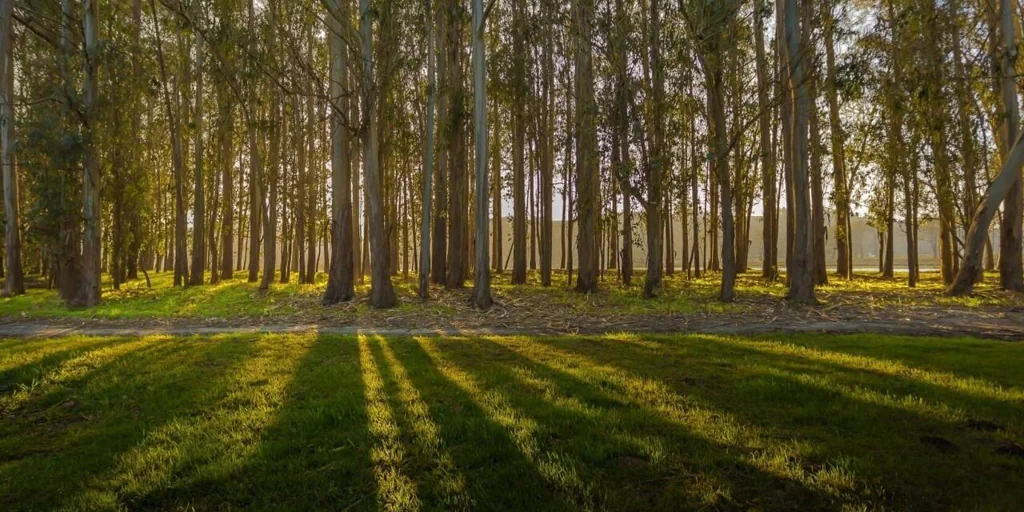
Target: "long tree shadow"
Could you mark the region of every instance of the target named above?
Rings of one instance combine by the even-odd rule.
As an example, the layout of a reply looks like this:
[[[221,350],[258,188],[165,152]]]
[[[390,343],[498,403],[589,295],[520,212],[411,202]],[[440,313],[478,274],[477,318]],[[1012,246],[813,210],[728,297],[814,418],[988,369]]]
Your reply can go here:
[[[720,349],[701,354],[701,347],[672,355],[644,348],[642,343],[612,345],[608,340],[541,340],[537,342],[585,356],[598,364],[623,368],[642,368],[636,372],[651,375],[677,392],[689,394],[732,414],[744,422],[760,426],[775,437],[789,438],[808,447],[805,463],[818,468],[836,464],[860,480],[883,482],[889,500],[945,506],[955,502],[967,507],[1002,496],[1019,502],[1019,493],[1005,493],[1005,488],[1021,488],[1011,477],[1024,467],[1023,462],[995,453],[996,445],[1013,433],[991,433],[970,429],[952,419],[951,409],[912,398],[895,396],[884,389],[872,389],[851,375],[849,383],[836,376],[857,371],[773,353],[766,354],[749,347],[733,347],[726,362]],[[964,468],[971,468],[969,479],[964,479]],[[988,495],[987,500],[971,500]]]
[[[792,454],[785,447],[766,444],[754,446],[735,438],[732,443],[709,438],[699,433],[700,427],[684,422],[686,413],[713,423],[725,415],[713,410],[709,416],[690,408],[680,418],[665,414],[661,407],[652,407],[620,387],[620,383],[602,376],[590,380],[570,369],[536,358],[530,358],[493,337],[486,344],[470,343],[472,352],[465,355],[482,361],[479,374],[517,390],[509,394],[549,423],[549,428],[567,450],[595,469],[591,475],[605,492],[609,510],[671,509],[799,506],[803,508],[836,507],[845,500],[813,486],[793,473],[791,461],[764,460]],[[720,425],[725,430],[736,430],[736,426]]]
[[[295,357],[284,369],[291,378],[277,383],[272,399],[255,407],[266,409],[257,429],[252,429],[241,439],[229,432],[216,438],[215,442],[227,444],[251,444],[244,452],[244,459],[238,458],[227,464],[215,458],[203,458],[181,466],[181,471],[151,488],[133,502],[137,506],[162,509],[186,508],[203,509],[288,510],[353,510],[374,508],[374,476],[370,453],[372,439],[369,433],[358,346],[352,337],[319,334],[288,342],[280,353],[282,357]],[[251,384],[254,394],[271,384],[261,379]],[[239,406],[250,408],[254,406],[251,399],[242,399]]]
[[[76,509],[116,508],[107,488],[107,478],[122,454],[144,439],[147,433],[181,417],[207,408],[228,384],[227,374],[251,353],[252,343],[227,339],[215,342],[182,341],[165,338],[155,338],[147,341],[152,345],[95,369],[71,382],[61,382],[61,388],[52,392],[47,400],[68,405],[52,409],[44,419],[31,415],[10,425],[13,439],[9,446],[29,447],[34,451],[18,453],[0,465],[0,475],[6,503],[13,509],[55,509],[59,504]],[[25,404],[24,410],[37,409],[41,404]]]
[[[90,351],[96,350],[124,341],[124,338],[88,338],[43,342],[36,339],[29,347],[35,348],[31,350],[8,351],[5,346],[4,355],[7,360],[0,363],[3,368],[0,372],[0,394],[6,393],[13,390],[30,386],[65,361],[75,358]],[[8,361],[14,364],[1,364]]]
[[[439,360],[435,347],[426,347],[423,337],[415,340],[401,339],[388,343],[408,371],[411,385],[418,389],[422,400],[429,405],[443,441],[455,465],[465,478],[466,489],[475,510],[536,510],[541,503],[544,510],[581,510],[593,499],[578,492],[578,475],[571,471],[571,461],[551,457],[533,438],[534,420],[528,416],[529,411],[513,410],[499,391],[480,386],[476,379],[446,360]],[[563,474],[552,474],[565,469]]]
[[[364,364],[364,376],[368,366],[376,367],[381,383],[376,388],[377,394],[385,396],[395,424],[395,433],[401,436],[399,441],[404,447],[400,462],[409,474],[416,475],[416,493],[418,501],[446,510],[473,510],[474,504],[466,489],[466,478],[455,464],[450,453],[444,443],[440,427],[432,416],[430,407],[410,379],[409,372],[396,354],[391,342],[381,336],[373,336],[373,344],[366,344],[372,351],[374,360]],[[372,392],[370,385],[367,393]]]
[[[684,360],[692,369],[696,353],[707,359],[712,352],[718,357],[725,355],[736,361],[760,361],[767,365],[782,366],[806,374],[827,377],[837,383],[857,390],[867,397],[874,394],[878,401],[924,415],[961,423],[967,420],[994,420],[1008,430],[1019,432],[1024,425],[1024,412],[1018,404],[1024,403],[1024,389],[1003,387],[980,378],[959,376],[948,371],[928,370],[860,355],[855,356],[771,341],[738,339],[733,337],[691,336],[684,341],[670,340],[651,341],[624,337],[592,340],[594,349],[612,347],[621,354],[625,352],[645,364],[663,365],[669,362],[674,365]]]
[[[156,357],[173,349],[165,337],[147,337],[145,338],[119,338],[96,349],[79,352],[47,368],[40,368],[41,372],[32,381],[31,385],[23,385],[11,392],[0,397],[0,411],[22,418],[36,416],[48,410],[67,398],[73,398],[95,380],[118,374],[135,359],[143,359]]]

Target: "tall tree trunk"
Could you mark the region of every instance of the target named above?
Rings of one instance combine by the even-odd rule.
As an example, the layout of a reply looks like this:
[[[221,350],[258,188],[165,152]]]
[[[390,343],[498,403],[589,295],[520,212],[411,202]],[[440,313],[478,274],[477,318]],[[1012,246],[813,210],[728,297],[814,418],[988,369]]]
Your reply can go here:
[[[449,117],[447,131],[449,152],[447,156],[449,161],[448,232],[447,264],[445,286],[449,289],[459,289],[464,288],[466,259],[467,199],[467,166],[465,132],[466,120],[462,54],[463,50],[462,6],[461,2],[453,2],[449,11],[450,17],[448,35],[449,82],[447,89],[449,96]]]
[[[845,135],[841,121],[835,65],[835,29],[838,23],[835,17],[835,0],[831,0],[823,10],[824,44],[826,55],[826,97],[828,101],[834,193],[834,204],[836,211],[836,228],[834,234],[836,240],[837,258],[837,273],[841,278],[852,279],[853,269],[850,239],[852,235],[847,229],[850,215],[850,196],[845,157]]]
[[[811,94],[810,102],[811,108],[810,116],[811,164],[812,227],[813,231],[812,242],[812,264],[815,284],[819,286],[828,284],[826,256],[826,238],[825,211],[822,168],[820,118],[816,104],[817,90],[817,78],[812,78],[809,87]]]
[[[263,274],[259,290],[268,291],[274,279],[276,270],[278,221],[278,184],[281,174],[281,163],[280,150],[282,129],[281,128],[282,121],[280,93],[275,84],[270,84],[270,120],[268,134],[268,170],[267,174],[268,188],[268,200],[266,212],[266,222],[263,232]],[[269,55],[274,56],[276,50],[277,12],[277,0],[268,0],[268,8],[270,20],[270,35],[268,39]]]
[[[259,268],[261,224],[263,216],[262,169],[262,158],[260,151],[256,105],[257,94],[254,90],[249,99],[248,113],[246,121],[248,134],[250,167],[249,182],[249,229],[248,282],[253,283],[259,279]],[[248,29],[250,33],[255,33],[255,13],[254,0],[249,0],[249,16]],[[255,46],[250,50],[255,54],[258,50]],[[250,63],[250,67],[255,67],[255,63]]]
[[[554,53],[553,20],[544,25],[543,76],[543,95],[544,106],[541,118],[542,127],[540,131],[541,157],[540,167],[541,171],[540,197],[541,203],[540,256],[541,285],[546,287],[551,286],[552,278],[553,236],[553,227],[554,149]],[[543,10],[550,21],[554,19],[553,2],[544,2]]]
[[[427,0],[426,5],[427,18],[426,22],[427,30],[426,39],[427,43],[428,75],[428,95],[426,119],[426,131],[424,147],[423,186],[422,206],[420,259],[419,268],[419,282],[418,293],[420,298],[425,300],[429,298],[429,279],[431,267],[431,243],[432,193],[435,149],[434,145],[436,98],[435,58],[433,41],[434,33],[434,13],[432,0]]]
[[[98,108],[99,95],[98,70],[100,58],[99,51],[99,0],[84,0],[82,20],[86,56],[84,66],[84,96],[83,100],[85,133],[83,171],[83,216],[85,225],[82,247],[82,264],[78,294],[72,306],[90,308],[97,306],[100,301],[101,245],[100,163],[98,152]]]
[[[600,187],[598,165],[596,118],[596,106],[594,96],[594,73],[592,57],[592,24],[595,11],[593,0],[575,0],[574,5],[577,26],[576,55],[576,109],[577,115],[576,130],[579,135],[579,142],[576,147],[577,156],[578,194],[577,209],[580,227],[578,246],[579,256],[579,268],[576,290],[583,293],[597,292],[598,286],[598,253],[597,224],[600,212]]]
[[[786,8],[780,17],[785,28],[785,36],[789,74],[789,87],[792,97],[792,150],[790,154],[792,161],[792,175],[790,181],[794,203],[793,222],[794,229],[792,257],[788,260],[789,294],[788,299],[799,304],[816,302],[811,264],[810,216],[808,190],[808,125],[809,111],[806,78],[806,58],[802,47],[805,40],[800,29],[800,13],[797,0],[781,0]]]
[[[193,244],[192,261],[189,285],[193,286],[202,285],[204,281],[206,253],[205,222],[205,202],[203,157],[204,149],[203,133],[204,127],[203,96],[204,57],[203,44],[199,35],[199,27],[196,27],[195,41],[194,45],[196,54],[195,59],[196,87],[195,105],[194,186],[193,211]],[[198,23],[198,17],[195,22]]]
[[[912,183],[916,179],[917,163],[917,156],[916,154],[911,157],[911,164],[907,166],[907,172],[904,173],[904,207],[906,219],[905,226],[908,256],[908,288],[915,288],[917,284],[917,276],[916,272],[918,251],[917,246],[916,234],[914,229],[917,220],[914,214],[914,196],[912,190]]]
[[[717,178],[722,222],[722,269],[723,273],[719,297],[722,302],[731,302],[735,297],[735,281],[736,277],[734,241],[735,237],[735,230],[732,205],[731,172],[729,168],[729,155],[726,128],[725,108],[723,94],[722,37],[718,37],[711,52],[710,60],[707,64],[711,69],[706,69],[708,88],[709,108],[713,127],[712,134],[714,161],[714,174]],[[710,228],[713,233],[717,233],[717,226],[713,224]]]
[[[480,309],[489,309],[493,303],[490,290],[489,249],[487,241],[489,237],[488,198],[489,189],[487,160],[488,142],[486,73],[486,59],[484,35],[486,21],[483,0],[473,0],[473,21],[472,25],[473,61],[475,149],[476,179],[475,183],[476,193],[476,215],[475,224],[477,244],[475,254],[474,285],[471,301],[474,306]]]
[[[1002,109],[1000,113],[1001,124],[999,132],[1007,150],[1017,139],[1020,125],[1020,113],[1017,86],[1017,52],[1016,27],[1014,4],[1013,0],[1000,0],[999,19],[999,29],[1002,39],[1002,44],[998,50],[1002,52],[998,73]],[[1015,179],[1008,189],[1003,205],[1003,212],[1000,225],[1000,251],[999,266],[1001,286],[1007,290],[1024,291],[1024,269],[1022,259],[1022,221],[1024,221],[1024,188],[1019,170]],[[994,23],[991,29],[995,29]]]
[[[25,290],[21,254],[19,199],[17,171],[15,167],[13,143],[14,119],[13,99],[14,87],[14,43],[12,17],[13,9],[13,1],[8,0],[0,3],[0,144],[1,158],[4,201],[6,272],[4,276],[4,296],[25,294]]]
[[[660,0],[650,0],[650,56],[652,77],[653,105],[653,136],[651,142],[651,154],[650,167],[647,183],[648,194],[645,206],[647,238],[647,266],[643,293],[644,297],[653,297],[661,286],[663,249],[662,224],[662,210],[664,178],[664,170],[668,160],[665,150],[664,119],[665,104],[664,67],[661,61],[661,31]]]
[[[701,230],[699,222],[700,210],[700,204],[698,194],[698,182],[701,168],[700,159],[692,158],[691,163],[690,185],[691,201],[693,205],[692,212],[693,229],[692,250],[692,256],[695,278],[701,278],[700,237]],[[696,156],[697,144],[696,137],[692,134],[696,134],[695,114],[690,114],[689,125],[691,136],[691,154]]]
[[[628,22],[623,0],[616,0],[615,5],[616,26],[620,29],[611,40],[615,69],[615,96],[613,108],[613,134],[612,167],[622,192],[622,228],[621,273],[622,281],[625,286],[631,286],[634,269],[633,256],[633,223],[632,198],[628,182],[632,170],[629,139],[630,129],[628,116],[629,100],[627,65],[627,40]]]
[[[515,0],[512,8],[513,52],[512,75],[514,100],[512,129],[513,133],[512,146],[513,188],[513,266],[511,282],[518,285],[526,284],[527,266],[527,219],[525,161],[525,149],[526,123],[524,110],[527,92],[525,39],[526,35],[525,0]]]
[[[316,155],[316,144],[322,135],[323,127],[319,124],[314,107],[314,101],[312,97],[306,103],[307,143],[307,190],[303,192],[305,197],[306,211],[305,245],[306,257],[304,283],[315,284],[318,266],[317,251],[317,219],[322,217],[316,213],[321,211],[319,198],[326,202],[323,191],[326,180],[320,176],[320,170],[324,165]],[[332,215],[322,222],[325,238],[331,238],[332,250],[329,256],[325,254],[325,269],[329,274],[335,250],[341,250],[340,239],[334,246],[333,233],[333,210]],[[352,194],[348,193],[343,201],[349,201],[349,213],[348,217],[350,248],[350,253],[354,255],[355,244],[353,240],[352,221],[353,216],[351,204]],[[347,163],[343,167],[349,178],[349,189],[352,188],[351,158],[350,143],[342,143],[342,150],[347,154]],[[338,109],[344,108],[345,99],[337,99],[329,106],[322,106],[326,110],[338,114],[337,110],[332,110],[336,104]],[[329,120],[324,125],[329,129],[334,129]],[[308,185],[310,182],[318,184],[315,186]],[[314,44],[311,40],[311,52]],[[333,161],[331,179],[333,179]],[[333,189],[332,191],[332,210],[333,206]],[[343,80],[343,84],[347,84],[347,80]],[[334,151],[332,142],[332,157]]]
[[[493,175],[492,182],[492,219],[493,223],[492,250],[492,265],[495,271],[500,274],[504,271],[503,230],[503,207],[501,164],[502,157],[501,144],[501,125],[500,112],[498,108],[498,102],[494,100],[493,105],[494,121],[490,121],[494,130],[494,149],[492,153],[492,171]],[[563,223],[563,247],[564,245],[564,221]]]
[[[330,59],[331,135],[331,160],[332,204],[331,219],[332,247],[328,281],[323,301],[327,305],[355,299],[354,282],[354,253],[357,249],[353,242],[351,173],[350,136],[345,120],[345,88],[348,83],[347,50],[342,34],[342,23],[348,23],[348,0],[330,0],[328,16],[328,38]]]
[[[234,106],[225,85],[221,83],[221,90],[217,95],[223,103],[221,109],[221,122],[223,131],[221,135],[221,153],[223,204],[221,236],[221,245],[220,278],[227,280],[232,279],[234,274],[233,257],[234,253],[235,193],[233,172],[235,164],[234,140],[232,129],[235,123]]]
[[[762,169],[763,223],[762,241],[763,245],[762,266],[762,278],[773,280],[777,273],[777,257],[776,253],[777,241],[773,236],[775,232],[773,213],[776,209],[775,201],[776,193],[774,189],[776,181],[775,156],[771,141],[772,135],[771,131],[772,111],[769,107],[769,86],[770,82],[764,37],[765,26],[763,9],[754,8],[755,61],[758,84],[759,138],[761,165]]]
[[[817,61],[816,43],[812,43],[812,32],[817,18],[812,1],[804,0],[803,7],[803,34],[806,53],[802,58],[806,60],[809,73],[807,82],[810,139],[810,166],[809,166],[812,206],[812,234],[811,238],[812,248],[812,269],[815,285],[826,285],[828,281],[825,251],[826,236],[822,165],[822,152],[820,122],[820,115],[817,105],[820,70],[815,65]]]
[[[449,90],[450,86],[448,48],[448,32],[451,28],[451,10],[455,8],[452,0],[440,0],[440,28],[437,39],[438,78],[442,92],[438,98],[438,110],[445,132],[440,139],[440,149],[437,155],[436,183],[434,188],[432,258],[431,271],[431,280],[434,284],[445,285],[447,275],[447,250],[448,198],[447,172],[450,147],[449,125],[450,121]]]
[[[369,222],[369,234],[371,249],[371,286],[369,303],[373,307],[381,309],[394,307],[397,303],[390,276],[388,243],[385,225],[380,169],[378,164],[377,91],[374,75],[374,55],[372,37],[372,14],[369,0],[360,0],[361,56],[363,61],[362,90],[366,128],[363,133],[363,171],[368,200]]]

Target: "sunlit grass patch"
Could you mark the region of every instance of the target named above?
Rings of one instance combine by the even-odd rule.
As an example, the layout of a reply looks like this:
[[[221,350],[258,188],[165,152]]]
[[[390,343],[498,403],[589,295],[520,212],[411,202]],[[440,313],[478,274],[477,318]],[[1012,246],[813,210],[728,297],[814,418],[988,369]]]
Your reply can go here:
[[[356,286],[357,301],[325,308],[321,303],[327,276],[319,273],[315,284],[273,283],[268,291],[260,292],[258,283],[249,283],[243,274],[214,285],[174,288],[172,273],[152,273],[152,289],[142,281],[127,282],[117,291],[105,286],[101,304],[93,310],[74,310],[66,308],[53,290],[33,288],[24,296],[0,298],[0,318],[49,319],[91,319],[137,321],[170,319],[237,322],[254,319],[299,322],[362,322],[366,325],[419,325],[463,321],[469,317],[488,326],[504,314],[488,316],[471,308],[467,302],[472,282],[467,281],[465,289],[449,290],[432,285],[429,302],[418,299],[418,276],[397,275],[392,278],[399,300],[398,307],[386,313],[371,309],[365,299],[370,286],[368,279]],[[511,285],[509,272],[493,274],[492,292],[500,310],[517,312],[520,325],[542,313],[550,324],[583,317],[601,321],[612,319],[626,325],[630,319],[685,316],[762,314],[767,304],[787,309],[785,276],[769,282],[755,272],[741,273],[736,280],[736,303],[720,303],[721,272],[706,273],[698,278],[679,272],[665,276],[654,298],[643,298],[643,272],[635,276],[632,286],[623,286],[614,272],[606,272],[596,294],[577,294],[570,285],[564,271],[555,271],[550,288],[541,286],[538,272],[530,271],[526,285]],[[1006,308],[1024,308],[1024,295],[999,290],[994,277],[978,285],[973,295],[965,297],[946,297],[940,275],[924,272],[916,289],[909,289],[903,276],[885,280],[875,274],[860,273],[851,281],[832,276],[828,285],[817,288],[821,309],[854,308],[861,310],[960,308],[998,313]]]

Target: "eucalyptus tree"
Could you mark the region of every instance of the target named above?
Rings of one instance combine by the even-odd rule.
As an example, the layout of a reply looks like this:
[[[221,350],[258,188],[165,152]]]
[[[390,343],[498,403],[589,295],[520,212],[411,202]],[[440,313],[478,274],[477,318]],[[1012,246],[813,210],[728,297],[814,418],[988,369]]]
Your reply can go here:
[[[790,105],[792,125],[790,158],[792,169],[788,184],[792,194],[794,207],[790,214],[793,219],[793,237],[791,254],[787,261],[789,285],[788,300],[799,303],[816,302],[811,262],[810,216],[808,181],[808,131],[809,109],[807,91],[806,53],[803,46],[805,40],[801,32],[801,10],[798,0],[779,0],[778,5],[777,23],[784,27],[787,74],[787,94],[791,95]]]
[[[834,192],[834,206],[836,213],[836,227],[834,231],[837,255],[837,275],[848,280],[853,278],[852,232],[850,217],[851,202],[846,161],[846,138],[840,114],[840,106],[837,81],[836,58],[836,36],[839,23],[836,12],[838,0],[828,0],[821,11],[823,31],[823,43],[825,51],[825,85],[828,108]]]
[[[576,148],[578,198],[576,206],[580,229],[578,243],[579,265],[576,290],[585,293],[597,292],[599,283],[599,254],[597,226],[601,206],[600,202],[599,157],[597,144],[596,111],[592,38],[593,17],[595,12],[593,0],[574,0],[573,7],[576,26],[575,54],[576,76],[576,129],[579,139]]]
[[[422,206],[420,254],[418,295],[425,300],[429,298],[429,280],[431,264],[431,241],[432,195],[435,149],[435,116],[437,96],[434,44],[434,27],[435,21],[433,0],[426,0],[425,16],[426,36],[426,53],[428,73],[427,91],[428,95],[425,125],[424,150]]]
[[[348,50],[343,35],[349,22],[348,9],[349,0],[327,0],[327,33],[330,61],[329,83],[328,90],[330,98],[332,208],[331,213],[332,250],[327,286],[323,301],[327,305],[355,299],[354,280],[354,253],[356,249],[353,238],[352,174],[350,134],[347,121],[348,114],[345,110],[345,88],[348,84]]]
[[[203,131],[204,127],[204,106],[203,102],[204,90],[204,46],[199,35],[201,27],[194,28],[195,38],[194,48],[195,56],[195,71],[196,75],[195,86],[194,128],[195,132],[194,155],[194,166],[193,227],[192,262],[189,280],[189,285],[203,285],[205,274],[206,251],[205,226],[204,153]],[[193,19],[194,23],[200,23],[202,19],[201,2],[195,2],[196,15]]]
[[[997,175],[992,181],[974,213],[966,239],[963,259],[954,281],[946,290],[948,295],[959,296],[971,293],[974,285],[983,275],[983,259],[990,226],[1001,204],[1004,204],[1003,216],[1004,220],[1000,232],[1000,236],[1012,238],[1016,233],[1013,223],[1018,221],[1008,218],[1013,211],[1013,205],[1020,191],[1021,172],[1024,165],[1024,143],[1018,135],[1020,118],[1014,71],[1017,44],[1014,3],[1009,0],[999,0],[999,23],[990,22],[990,30],[998,30],[1002,44],[997,47],[1002,53],[999,59],[998,76],[1001,117],[999,137],[1006,152]],[[1011,249],[1001,254],[1000,272],[1002,287],[1014,289],[1015,267],[1021,265],[1020,252],[1014,253],[1012,240],[1004,240],[1001,244],[1001,250]]]
[[[773,280],[777,272],[777,231],[774,213],[777,208],[775,203],[776,171],[775,151],[772,145],[772,111],[769,107],[769,90],[771,83],[768,68],[768,60],[764,38],[765,26],[764,19],[767,5],[761,0],[755,0],[753,11],[754,21],[754,32],[755,62],[758,88],[759,130],[759,144],[762,172],[763,235],[762,278]]]
[[[14,85],[14,62],[13,1],[7,0],[0,3],[0,147],[0,163],[2,171],[5,229],[5,254],[6,272],[4,276],[4,296],[25,294],[24,277],[21,256],[20,215],[18,187],[19,183],[17,172],[14,163],[14,111],[13,107]]]
[[[374,78],[373,11],[370,6],[370,0],[360,0],[360,55],[363,65],[361,80],[361,89],[363,109],[363,174],[368,200],[371,267],[371,286],[369,304],[376,308],[389,308],[398,304],[391,280],[388,243],[385,227],[384,211],[378,153],[377,85]]]
[[[489,191],[488,178],[488,146],[486,52],[484,39],[486,23],[493,1],[485,11],[483,0],[473,0],[472,31],[473,61],[475,147],[475,163],[476,213],[475,224],[477,245],[475,251],[474,286],[471,299],[472,304],[479,309],[489,309],[493,303],[490,286],[491,282],[489,264],[489,237],[488,198]]]
[[[526,165],[526,132],[527,124],[525,108],[528,94],[526,36],[527,38],[526,0],[512,0],[512,90],[513,103],[512,120],[512,193],[513,197],[512,284],[525,284],[527,279],[527,210],[525,163]]]

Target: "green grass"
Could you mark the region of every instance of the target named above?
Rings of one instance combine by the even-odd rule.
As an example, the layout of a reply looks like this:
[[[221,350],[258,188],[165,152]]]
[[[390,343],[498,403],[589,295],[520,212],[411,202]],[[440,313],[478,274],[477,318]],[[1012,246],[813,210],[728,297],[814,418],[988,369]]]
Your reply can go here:
[[[152,288],[147,288],[144,281],[133,281],[114,291],[106,280],[101,306],[90,310],[71,310],[64,306],[55,291],[33,287],[27,295],[0,299],[0,317],[34,319],[168,320],[269,320],[350,322],[371,317],[383,322],[391,319],[381,316],[377,317],[364,301],[327,308],[320,304],[326,281],[326,275],[320,274],[315,285],[276,284],[266,293],[259,292],[257,283],[247,283],[244,277],[199,287],[174,288],[171,273],[152,274]],[[666,277],[659,296],[653,299],[642,299],[643,272],[638,272],[631,287],[622,287],[612,270],[606,277],[599,294],[581,295],[568,288],[564,272],[555,272],[553,288],[541,288],[538,273],[530,272],[526,286],[511,286],[508,273],[495,276],[492,290],[499,303],[516,306],[529,305],[555,316],[615,314],[622,317],[654,315],[741,313],[750,309],[761,310],[765,301],[783,301],[787,290],[783,282],[767,283],[756,273],[740,274],[737,284],[738,303],[724,304],[716,300],[720,285],[720,274],[712,273],[697,279],[687,279],[679,273]],[[870,308],[913,307],[1024,308],[1024,295],[997,290],[994,276],[978,286],[974,296],[959,298],[945,298],[941,280],[937,273],[925,273],[917,290],[908,289],[904,279],[887,280],[873,275],[860,275],[852,281],[832,279],[830,284],[819,288],[818,295],[825,307],[851,305]],[[395,276],[394,283],[401,302],[396,316],[451,319],[473,313],[467,305],[468,290],[448,291],[438,288],[431,290],[433,300],[425,304],[416,298],[417,280],[415,275],[406,278]],[[356,287],[360,299],[368,295],[368,284]]]
[[[792,510],[1017,510],[1024,501],[1024,457],[1010,453],[1024,441],[1024,345],[971,339],[807,335],[746,337],[613,335],[600,337],[346,337],[311,333],[206,337],[87,338],[0,341],[0,502],[5,510],[375,510],[670,510],[693,509]]]

